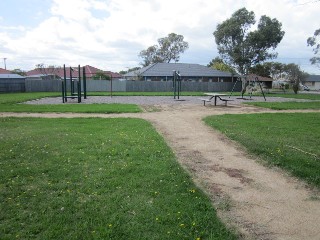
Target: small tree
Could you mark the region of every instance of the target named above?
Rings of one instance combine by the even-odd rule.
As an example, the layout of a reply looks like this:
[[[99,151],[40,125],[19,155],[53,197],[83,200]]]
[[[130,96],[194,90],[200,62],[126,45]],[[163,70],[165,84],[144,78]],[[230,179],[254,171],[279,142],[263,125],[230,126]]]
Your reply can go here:
[[[16,74],[23,76],[26,76],[26,72],[20,69],[15,69],[11,71],[11,73]]]
[[[135,68],[130,68],[127,70],[122,70],[118,73],[124,75],[125,74],[132,71],[136,71],[142,68],[140,67],[133,67]]]
[[[299,90],[301,82],[302,84],[308,76],[308,74],[301,70],[299,66],[293,63],[290,64],[287,64],[284,69],[286,74],[287,79],[289,79],[292,84],[293,90],[295,94],[297,94]]]
[[[55,77],[56,73],[62,68],[60,66],[48,65],[48,66],[43,63],[41,63],[36,65],[36,69],[39,69],[40,73],[46,76],[50,75],[54,75]]]
[[[111,78],[110,76],[101,71],[97,71],[99,72],[96,72],[96,74],[92,76],[92,79],[95,80],[110,80]]]

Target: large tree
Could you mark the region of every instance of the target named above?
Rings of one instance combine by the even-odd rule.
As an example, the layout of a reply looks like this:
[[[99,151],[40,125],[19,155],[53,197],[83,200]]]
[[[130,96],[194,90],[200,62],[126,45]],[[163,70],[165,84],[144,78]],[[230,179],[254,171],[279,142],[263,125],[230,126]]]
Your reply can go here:
[[[263,15],[260,19],[256,30],[250,31],[251,27],[256,23],[254,12],[250,11],[250,13],[246,8],[242,8],[237,11],[228,19],[218,25],[216,31],[213,33],[218,47],[219,54],[226,63],[236,68],[240,74],[247,74],[250,67],[260,63],[268,59],[276,58],[277,53],[270,51],[275,49],[284,36],[284,31],[280,30],[282,25],[277,19],[271,19],[270,17]]]
[[[317,65],[319,68],[320,66],[320,57],[319,53],[320,49],[320,28],[314,32],[314,36],[308,38],[307,40],[308,46],[314,47],[313,50],[313,51],[315,55],[314,57],[310,59],[311,63]]]
[[[184,52],[188,48],[188,44],[185,40],[184,42],[184,36],[173,33],[171,33],[166,37],[158,39],[158,45],[154,45],[149,47],[145,50],[142,50],[139,54],[139,58],[140,56],[143,60],[142,65],[147,66],[154,63],[164,62],[168,62],[168,63],[172,61],[177,62],[180,60],[180,54]]]
[[[285,68],[286,64],[284,64],[277,62],[263,62],[265,63],[255,65],[249,69],[249,73],[257,74],[257,75],[265,77],[270,77],[274,79],[279,79],[284,77],[285,75]]]

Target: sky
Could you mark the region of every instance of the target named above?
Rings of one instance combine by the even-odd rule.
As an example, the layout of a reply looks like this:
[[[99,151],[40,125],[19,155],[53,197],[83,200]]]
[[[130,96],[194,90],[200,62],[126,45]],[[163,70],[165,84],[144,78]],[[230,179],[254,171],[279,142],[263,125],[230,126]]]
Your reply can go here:
[[[213,34],[218,24],[231,17],[234,12],[243,7],[254,12],[257,22],[263,14],[279,20],[285,33],[284,37],[276,50],[278,58],[271,61],[297,64],[305,71],[311,74],[320,74],[320,68],[311,65],[309,59],[314,56],[311,47],[307,46],[307,38],[313,36],[315,30],[320,28],[319,14],[320,10],[320,0],[225,0],[221,1],[205,0],[0,0],[0,68],[15,69],[29,70],[34,69],[36,64],[40,64],[61,66],[89,65],[105,70],[116,72],[139,66],[142,60],[139,56],[139,52],[146,49],[150,46],[157,44],[157,40],[173,32],[184,36],[184,40],[189,43],[189,48],[180,57],[180,63],[194,63],[206,65],[214,58],[219,56]]]

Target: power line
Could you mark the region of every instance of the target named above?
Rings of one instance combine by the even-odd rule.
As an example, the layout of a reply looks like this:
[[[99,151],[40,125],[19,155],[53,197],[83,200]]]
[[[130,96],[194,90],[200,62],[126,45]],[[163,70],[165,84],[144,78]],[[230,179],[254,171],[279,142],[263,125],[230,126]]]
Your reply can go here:
[[[317,1],[311,1],[300,4],[295,5],[297,6],[300,6],[307,5],[307,4],[319,2],[320,0],[315,0]]]

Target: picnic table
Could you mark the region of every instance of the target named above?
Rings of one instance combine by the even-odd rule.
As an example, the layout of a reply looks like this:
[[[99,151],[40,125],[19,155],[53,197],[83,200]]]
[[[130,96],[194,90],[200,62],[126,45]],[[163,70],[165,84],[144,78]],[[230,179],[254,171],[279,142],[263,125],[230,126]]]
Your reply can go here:
[[[220,97],[227,96],[227,94],[220,93],[216,93],[212,92],[213,93],[203,93],[206,95],[211,97],[209,98],[201,98],[200,101],[201,99],[204,103],[204,107],[206,102],[211,102],[211,101],[214,97],[214,106],[218,105],[217,104],[217,101],[218,97],[221,101],[225,101],[226,106],[228,101],[233,101],[229,99],[226,99]]]

